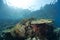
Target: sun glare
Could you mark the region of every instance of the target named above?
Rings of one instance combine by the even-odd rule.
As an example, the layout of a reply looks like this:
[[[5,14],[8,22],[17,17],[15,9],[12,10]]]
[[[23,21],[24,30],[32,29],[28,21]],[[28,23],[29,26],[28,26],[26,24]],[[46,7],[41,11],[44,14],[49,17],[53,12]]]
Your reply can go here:
[[[27,8],[31,5],[28,4],[31,4],[32,0],[5,0],[4,3],[6,3],[8,5],[13,7],[26,9]]]
[[[27,9],[32,11],[39,10],[42,6],[42,8],[46,5],[50,4],[54,4],[58,1],[56,0],[3,0],[4,4],[6,4],[10,7],[16,8]]]

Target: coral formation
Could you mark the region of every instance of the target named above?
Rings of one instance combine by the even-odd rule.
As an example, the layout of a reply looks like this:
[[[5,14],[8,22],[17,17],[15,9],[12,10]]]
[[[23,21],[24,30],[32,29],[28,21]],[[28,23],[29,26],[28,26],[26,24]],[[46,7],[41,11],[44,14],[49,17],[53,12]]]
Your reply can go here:
[[[29,19],[29,20],[27,20],[27,21],[25,20],[25,21],[23,21],[23,23],[18,23],[13,27],[9,29],[6,29],[6,30],[2,31],[2,34],[0,35],[0,39],[3,40],[5,39],[5,40],[29,40],[30,37],[30,40],[36,39],[37,40],[39,39],[39,40],[59,40],[59,37],[60,37],[59,35],[60,35],[60,31],[59,31],[60,29],[59,28],[58,29],[54,29],[54,26],[52,25],[53,21],[49,19],[31,20]],[[51,24],[51,25],[50,24]],[[58,29],[59,29],[59,30]],[[59,36],[59,37],[58,36]]]

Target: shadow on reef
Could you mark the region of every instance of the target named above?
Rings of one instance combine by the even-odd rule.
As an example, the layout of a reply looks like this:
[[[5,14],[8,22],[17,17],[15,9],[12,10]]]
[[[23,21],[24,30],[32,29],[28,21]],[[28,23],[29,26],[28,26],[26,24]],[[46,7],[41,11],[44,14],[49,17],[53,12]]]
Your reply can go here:
[[[60,40],[60,29],[58,30],[58,28],[55,29],[54,26],[48,23],[51,23],[52,21],[49,20],[49,21],[47,20],[47,21],[43,19],[42,23],[41,20],[36,21],[35,19],[34,21],[28,21],[28,22],[25,22],[25,24],[24,23],[22,25],[18,23],[18,24],[15,25],[15,28],[6,31],[4,31],[0,34],[0,40],[35,40],[35,39],[38,40],[39,39],[39,40]],[[31,38],[29,39],[29,38]],[[34,39],[34,38],[36,38]],[[48,21],[48,22],[47,22]]]

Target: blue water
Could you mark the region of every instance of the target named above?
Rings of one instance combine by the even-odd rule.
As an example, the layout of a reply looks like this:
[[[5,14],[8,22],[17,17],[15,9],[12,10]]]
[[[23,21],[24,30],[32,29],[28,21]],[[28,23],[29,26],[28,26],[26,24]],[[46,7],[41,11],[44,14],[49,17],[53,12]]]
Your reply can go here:
[[[54,24],[56,27],[60,27],[60,0],[58,0],[58,2],[54,4],[50,5],[52,4],[48,5],[47,5],[39,10],[33,11],[31,12],[30,10],[20,9],[16,10],[15,8],[15,10],[11,8],[10,8],[7,6],[3,4],[2,0],[0,0],[0,27],[3,27],[1,25],[6,22],[11,24],[12,22],[13,24],[16,23],[18,21],[20,21],[20,19],[27,18],[34,17],[38,19],[41,18],[39,19],[44,18],[49,19],[47,18],[52,19],[53,19],[54,23]]]

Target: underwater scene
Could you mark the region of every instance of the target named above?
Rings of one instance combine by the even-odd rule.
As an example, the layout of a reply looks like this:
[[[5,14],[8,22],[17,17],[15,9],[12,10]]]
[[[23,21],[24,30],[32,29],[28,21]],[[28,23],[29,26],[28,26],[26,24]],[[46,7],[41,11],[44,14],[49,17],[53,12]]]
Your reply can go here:
[[[60,0],[0,0],[0,40],[60,40]]]

